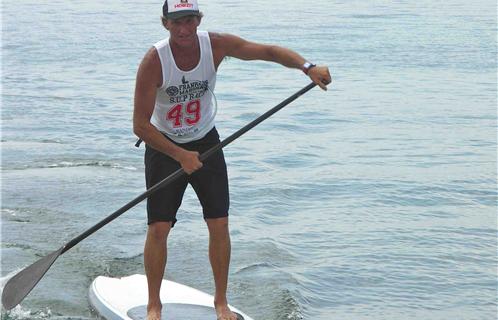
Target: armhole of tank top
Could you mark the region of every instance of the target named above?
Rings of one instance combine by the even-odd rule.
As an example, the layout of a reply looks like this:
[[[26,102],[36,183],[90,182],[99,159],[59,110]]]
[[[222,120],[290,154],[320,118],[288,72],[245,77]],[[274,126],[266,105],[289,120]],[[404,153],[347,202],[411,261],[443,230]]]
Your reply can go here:
[[[211,64],[212,69],[215,74],[217,73],[216,67],[215,67],[213,51],[211,41],[210,36],[208,31],[206,31],[207,44],[208,48],[207,48],[210,56]]]
[[[160,60],[161,65],[162,81],[162,85],[157,89],[162,89],[167,85],[166,80],[166,79],[164,64],[167,62],[163,61],[163,54],[160,53],[161,49],[164,50],[167,46],[158,47],[158,46],[156,43],[154,46],[156,50]]]

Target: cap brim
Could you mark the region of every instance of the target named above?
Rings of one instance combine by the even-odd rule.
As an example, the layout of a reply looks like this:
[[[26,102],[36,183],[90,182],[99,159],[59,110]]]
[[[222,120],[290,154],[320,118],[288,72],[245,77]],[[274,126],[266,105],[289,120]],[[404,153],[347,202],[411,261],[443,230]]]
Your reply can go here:
[[[168,19],[178,19],[184,17],[193,15],[194,16],[200,16],[200,12],[196,10],[184,10],[178,12],[168,13],[166,17]]]

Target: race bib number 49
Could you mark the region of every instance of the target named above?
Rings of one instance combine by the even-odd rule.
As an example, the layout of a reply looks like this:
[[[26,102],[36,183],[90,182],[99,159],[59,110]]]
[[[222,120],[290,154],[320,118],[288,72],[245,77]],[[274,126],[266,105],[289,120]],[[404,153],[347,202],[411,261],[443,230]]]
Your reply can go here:
[[[185,125],[189,126],[193,126],[200,121],[201,115],[200,100],[192,100],[185,104],[182,103],[174,105],[167,113],[167,120],[172,122],[174,128],[182,127]]]

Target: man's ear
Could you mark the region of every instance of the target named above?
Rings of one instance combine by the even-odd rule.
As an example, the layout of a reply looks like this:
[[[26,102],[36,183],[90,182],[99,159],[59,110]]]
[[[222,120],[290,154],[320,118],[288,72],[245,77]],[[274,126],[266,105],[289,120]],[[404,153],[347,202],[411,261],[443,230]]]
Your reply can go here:
[[[169,30],[168,26],[167,25],[167,21],[169,20],[165,19],[167,18],[161,17],[161,21],[163,26],[164,26],[165,29]]]

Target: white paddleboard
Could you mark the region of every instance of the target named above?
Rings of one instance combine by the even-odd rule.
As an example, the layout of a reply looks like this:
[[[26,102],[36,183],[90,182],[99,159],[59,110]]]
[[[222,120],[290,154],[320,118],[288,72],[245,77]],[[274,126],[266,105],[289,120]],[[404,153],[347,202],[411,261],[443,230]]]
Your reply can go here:
[[[97,277],[92,283],[89,289],[89,299],[91,304],[100,315],[108,320],[145,320],[148,295],[146,277],[143,275],[136,274],[127,277],[119,278],[112,278],[101,276]],[[162,313],[162,320],[168,320],[172,319],[179,320],[216,320],[216,313],[213,305],[214,297],[206,293],[179,283],[163,279],[160,295],[163,304]],[[238,314],[239,320],[254,320],[233,306],[229,306],[232,311]]]

